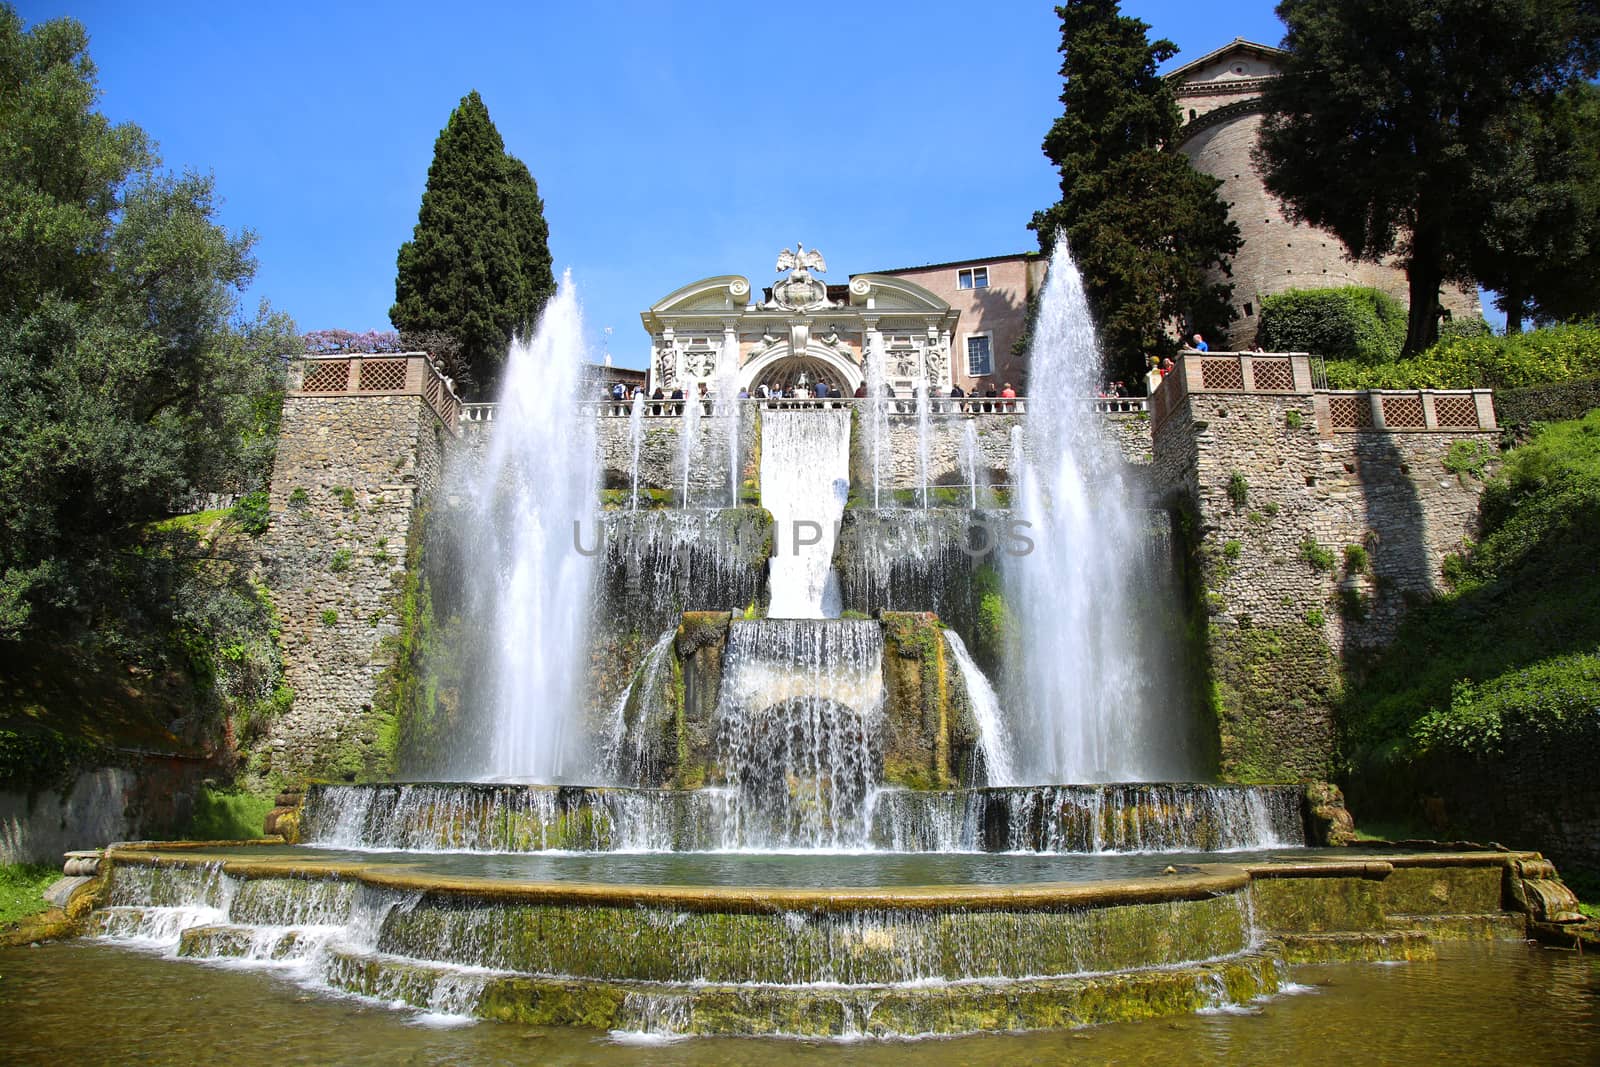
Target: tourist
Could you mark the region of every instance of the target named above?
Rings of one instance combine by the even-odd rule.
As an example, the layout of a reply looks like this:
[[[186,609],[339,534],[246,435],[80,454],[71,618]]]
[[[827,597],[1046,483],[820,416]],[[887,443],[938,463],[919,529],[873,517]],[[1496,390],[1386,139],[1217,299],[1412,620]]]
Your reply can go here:
[[[1251,354],[1262,354],[1264,351],[1260,343],[1256,342],[1250,350]]]
[[[963,413],[967,411],[967,407],[965,401],[966,394],[958,384],[952,384],[948,396],[957,402],[953,406],[955,410]]]
[[[751,395],[748,388],[740,388],[738,395],[738,399],[743,400],[747,400],[751,398]]]
[[[1172,372],[1175,368],[1175,363],[1171,357],[1166,357],[1162,362],[1160,366],[1160,371],[1163,377]]]
[[[651,395],[651,400],[657,403],[652,403],[650,410],[651,415],[658,416],[663,413],[660,402],[666,399],[666,394],[662,388],[658,386]]]
[[[1192,335],[1192,341],[1191,348],[1196,351],[1204,353],[1209,351],[1209,346],[1201,333],[1197,332]]]
[[[670,395],[671,400],[677,402],[672,405],[672,409],[670,413],[674,415],[682,415],[684,411],[684,406],[682,402],[685,400],[685,393],[681,385],[674,388]]]
[[[826,381],[820,379],[813,385],[813,390],[814,396],[818,399],[827,399],[829,395],[829,390]]]
[[[626,386],[620,381],[613,384],[610,391],[612,399],[616,401],[622,401],[626,399]]]
[[[993,412],[999,410],[999,405],[993,402],[999,396],[992,379],[988,379],[986,388],[983,395],[986,401],[982,408],[986,412]]]
[[[1011,383],[1005,382],[999,397],[1008,402],[1002,405],[1004,411],[1014,411],[1016,406],[1013,402],[1016,398],[1017,394]]]
[[[862,399],[867,397],[867,390],[866,383],[862,382],[855,391],[854,396],[858,399]]]

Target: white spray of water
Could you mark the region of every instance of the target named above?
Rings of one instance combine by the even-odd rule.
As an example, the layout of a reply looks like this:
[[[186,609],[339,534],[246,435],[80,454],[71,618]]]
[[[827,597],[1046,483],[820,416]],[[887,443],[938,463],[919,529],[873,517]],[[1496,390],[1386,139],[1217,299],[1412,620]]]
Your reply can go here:
[[[925,509],[929,506],[929,430],[930,388],[924,379],[916,384],[915,395],[918,417],[918,481],[920,506]]]
[[[770,618],[837,618],[841,610],[839,582],[831,563],[839,524],[848,495],[850,412],[843,409],[811,410],[769,410],[762,412],[761,496],[763,506],[774,516],[775,550],[769,570]]]
[[[868,406],[869,410],[865,424],[872,467],[873,506],[881,509],[881,485],[883,481],[883,459],[888,446],[888,419],[885,398],[885,355],[881,335],[874,335],[869,344],[865,359]]]
[[[688,507],[690,503],[691,477],[698,439],[703,406],[694,379],[686,379],[684,383],[685,400],[683,401],[682,422],[680,429],[680,462],[682,469],[682,489],[681,506]]]
[[[963,437],[960,447],[960,459],[969,489],[969,508],[976,511],[978,505],[978,482],[977,467],[978,445],[975,420],[969,418],[964,421]]]
[[[973,660],[960,636],[955,631],[945,630],[944,634],[963,678],[979,733],[979,745],[983,754],[988,786],[1004,786],[1017,784],[1014,769],[1013,745],[1000,709],[998,698],[987,677]]]
[[[726,334],[718,356],[715,381],[716,401],[722,415],[726,435],[729,494],[728,507],[738,507],[739,471],[739,445],[741,414],[741,404],[738,398],[738,374],[739,346],[736,334]]]
[[[487,777],[553,782],[587,767],[586,741],[575,727],[586,625],[594,575],[593,560],[575,547],[579,530],[592,531],[598,476],[593,418],[580,417],[576,403],[585,353],[582,318],[575,290],[568,274],[542,315],[532,339],[517,339],[510,348],[491,447],[476,489],[476,516],[481,529],[482,563],[492,574],[495,691],[489,726]]]
[[[1015,611],[1021,664],[1008,681],[1007,706],[1019,715],[1013,736],[1029,738],[1015,768],[1023,781],[1060,783],[1151,780],[1186,776],[1182,731],[1172,717],[1183,704],[1147,664],[1132,608],[1132,586],[1147,563],[1144,524],[1128,502],[1117,456],[1102,438],[1098,417],[1087,404],[1101,375],[1100,355],[1079,273],[1063,239],[1055,247],[1041,302],[1030,360],[1027,447],[1014,443],[1015,510],[1028,523],[1033,552],[1005,560],[1008,598]]]
[[[642,421],[645,399],[644,392],[641,390],[634,395],[629,418],[632,455],[631,490],[631,508],[637,511],[639,500],[639,477],[642,440]]]

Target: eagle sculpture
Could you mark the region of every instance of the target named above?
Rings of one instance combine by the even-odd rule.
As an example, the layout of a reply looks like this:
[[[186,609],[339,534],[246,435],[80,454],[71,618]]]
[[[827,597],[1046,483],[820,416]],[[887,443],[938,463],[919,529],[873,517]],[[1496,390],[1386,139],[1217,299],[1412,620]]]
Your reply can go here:
[[[792,252],[786,247],[779,255],[776,266],[777,271],[794,271],[796,275],[803,278],[810,269],[820,273],[825,273],[827,268],[821,253],[815,250],[807,251],[801,243],[797,243],[798,252]]]

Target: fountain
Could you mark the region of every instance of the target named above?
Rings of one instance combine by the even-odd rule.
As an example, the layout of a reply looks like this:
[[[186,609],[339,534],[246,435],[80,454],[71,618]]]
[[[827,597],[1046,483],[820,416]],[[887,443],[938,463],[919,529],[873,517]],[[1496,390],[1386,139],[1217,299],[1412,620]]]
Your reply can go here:
[[[643,435],[643,415],[645,403],[645,395],[641,389],[633,398],[629,418],[629,428],[631,451],[630,510],[638,511],[639,495],[639,474]]]
[[[1142,575],[1167,569],[1167,544],[1121,482],[1074,390],[1095,379],[1093,339],[1071,258],[1058,247],[1041,307],[1029,423],[1013,432],[1015,515],[1031,523],[1035,552],[999,559],[1003,583],[963,552],[968,533],[1002,516],[978,510],[976,429],[965,427],[966,509],[929,500],[927,387],[919,387],[918,509],[850,509],[852,412],[835,407],[760,410],[760,508],[632,509],[605,514],[598,557],[567,550],[572,522],[591,519],[598,474],[572,400],[582,353],[576,299],[566,280],[532,340],[513,349],[492,447],[477,485],[479,592],[492,598],[494,688],[479,714],[486,738],[399,783],[313,783],[283,845],[119,846],[104,864],[94,933],[175,956],[280,968],[307,986],[448,1015],[672,1036],[715,1033],[846,1037],[1051,1028],[1240,1006],[1285,987],[1289,965],[1324,959],[1427,959],[1437,936],[1520,937],[1520,917],[1501,912],[1502,888],[1548,878],[1537,856],[1505,852],[1342,854],[1308,848],[1305,788],[1209,784],[1184,743],[1185,693],[1130,625]],[[856,486],[886,503],[882,350],[866,354],[871,399]],[[586,625],[605,626],[633,642],[588,676],[626,674],[595,711],[580,699]],[[681,425],[684,505],[694,483],[701,402],[690,396]],[[717,397],[738,418],[723,375]],[[737,502],[737,446],[728,470]]]

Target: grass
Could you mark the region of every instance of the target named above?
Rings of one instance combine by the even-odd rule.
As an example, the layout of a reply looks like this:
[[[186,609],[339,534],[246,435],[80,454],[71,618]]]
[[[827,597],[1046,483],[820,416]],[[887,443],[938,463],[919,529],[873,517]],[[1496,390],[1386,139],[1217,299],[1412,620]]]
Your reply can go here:
[[[42,894],[54,881],[61,877],[61,867],[45,864],[0,864],[0,926],[6,926],[44,911],[50,906],[44,900]]]

